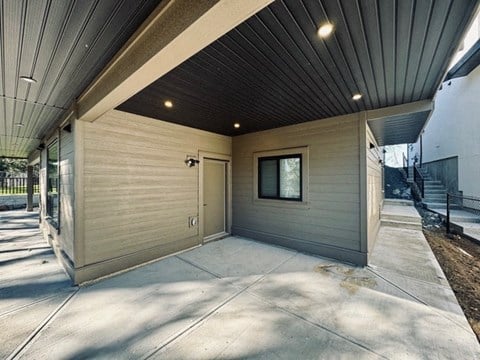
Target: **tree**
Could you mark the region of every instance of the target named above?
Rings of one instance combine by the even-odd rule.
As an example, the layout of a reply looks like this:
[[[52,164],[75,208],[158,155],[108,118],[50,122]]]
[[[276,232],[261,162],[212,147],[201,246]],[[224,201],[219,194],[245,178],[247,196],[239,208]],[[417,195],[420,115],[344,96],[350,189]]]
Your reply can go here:
[[[25,176],[27,171],[27,160],[23,159],[0,158],[0,177],[16,177]]]

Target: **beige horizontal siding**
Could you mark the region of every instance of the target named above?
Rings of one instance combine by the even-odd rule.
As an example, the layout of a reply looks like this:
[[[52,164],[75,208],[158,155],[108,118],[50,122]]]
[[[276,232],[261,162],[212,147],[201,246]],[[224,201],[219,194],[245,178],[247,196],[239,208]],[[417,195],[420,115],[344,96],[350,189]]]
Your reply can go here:
[[[61,257],[68,257],[68,263],[75,263],[74,242],[74,203],[75,199],[74,192],[74,169],[73,165],[74,157],[74,147],[73,134],[65,131],[59,130],[50,138],[45,142],[49,144],[56,138],[58,139],[59,153],[59,229],[54,228],[47,219],[46,209],[47,191],[46,193],[47,159],[47,148],[41,152],[40,170],[39,174],[41,201],[40,212],[41,224],[44,234],[49,241],[54,243],[56,250]],[[60,260],[64,262],[65,258]]]
[[[377,147],[370,149],[369,143],[377,145],[374,137],[367,124],[367,189],[368,237],[368,247],[370,252],[372,250],[376,240],[380,226],[380,216],[382,200],[383,200],[382,171],[380,151]]]
[[[227,155],[231,155],[231,138],[182,126],[114,110],[109,112],[94,122],[85,124],[83,141],[84,151],[83,179],[84,205],[83,225],[85,266],[140,252],[146,249],[164,247],[170,251],[179,251],[192,242],[186,240],[199,235],[198,227],[188,227],[188,216],[198,216],[198,167],[189,168],[183,163],[187,155],[198,156],[199,151],[205,151]],[[176,242],[183,245],[175,246]]]
[[[60,147],[60,161],[59,165],[60,181],[60,232],[59,241],[63,249],[72,261],[74,261],[74,177],[74,168],[73,164],[74,160],[74,144],[73,133],[65,131],[60,131],[59,141]]]
[[[332,249],[360,251],[359,204],[360,199],[359,188],[359,145],[358,114],[328,119],[235,137],[233,139],[233,230],[253,236],[258,233],[260,239],[278,238],[281,243],[295,248],[301,244],[307,244],[310,248],[316,244],[329,249],[328,254],[332,257]],[[267,203],[254,199],[254,180],[253,157],[255,152],[293,148],[308,145],[309,157],[309,178],[304,180],[308,181],[308,204],[298,207],[272,202]]]

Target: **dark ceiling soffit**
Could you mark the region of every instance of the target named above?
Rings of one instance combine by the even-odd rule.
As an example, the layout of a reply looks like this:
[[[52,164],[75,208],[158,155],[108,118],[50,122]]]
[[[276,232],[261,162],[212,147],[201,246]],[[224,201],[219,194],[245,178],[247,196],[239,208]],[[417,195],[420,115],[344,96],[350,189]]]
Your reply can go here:
[[[405,0],[371,2],[377,5],[376,11],[370,11],[369,2],[280,0],[273,3],[189,59],[119,106],[120,110],[230,136],[249,133],[367,110],[368,111],[432,99],[446,72],[448,64],[463,31],[477,2],[472,0],[456,0],[448,3],[438,2],[411,2],[415,7],[409,6]],[[316,25],[327,19],[334,19],[338,27],[333,37],[326,41],[318,41]],[[351,95],[357,91],[365,95],[361,101],[354,102]],[[170,109],[164,108],[163,103],[167,99],[176,104]],[[242,124],[238,130],[233,127],[234,121]],[[393,37],[399,40],[398,44],[389,40]]]
[[[431,114],[432,110],[428,110],[402,115],[388,116],[382,119],[377,119],[368,121],[371,130],[379,146],[393,145],[411,143],[415,143],[426,124]]]
[[[452,79],[462,77],[467,75],[477,67],[480,63],[480,38],[476,42],[452,68],[447,74],[445,78],[444,82]]]

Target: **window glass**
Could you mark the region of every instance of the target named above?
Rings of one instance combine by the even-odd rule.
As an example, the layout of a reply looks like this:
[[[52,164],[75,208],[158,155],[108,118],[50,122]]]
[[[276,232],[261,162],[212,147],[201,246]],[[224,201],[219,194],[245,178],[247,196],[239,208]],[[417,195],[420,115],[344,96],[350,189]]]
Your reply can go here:
[[[292,158],[280,159],[280,197],[283,198],[300,199],[301,195],[301,161],[300,157],[296,157]]]
[[[258,197],[261,198],[302,201],[302,169],[301,154],[290,155],[271,157],[258,158]]]
[[[260,181],[261,197],[277,197],[277,160],[267,160],[263,159],[265,160],[260,160],[260,170],[261,176]]]
[[[47,215],[49,215],[52,222],[56,227],[58,225],[59,205],[59,188],[58,157],[58,141],[56,140],[48,146],[47,153],[47,182],[46,180],[47,188]]]

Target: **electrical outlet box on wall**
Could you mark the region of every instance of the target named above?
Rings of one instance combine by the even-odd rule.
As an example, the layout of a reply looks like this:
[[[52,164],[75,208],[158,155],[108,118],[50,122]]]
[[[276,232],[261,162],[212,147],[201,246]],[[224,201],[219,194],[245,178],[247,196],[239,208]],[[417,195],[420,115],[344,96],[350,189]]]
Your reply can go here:
[[[190,216],[188,219],[189,228],[196,227],[198,224],[198,216]]]

